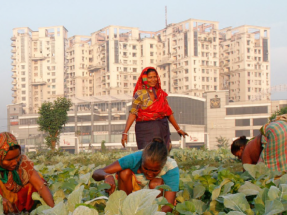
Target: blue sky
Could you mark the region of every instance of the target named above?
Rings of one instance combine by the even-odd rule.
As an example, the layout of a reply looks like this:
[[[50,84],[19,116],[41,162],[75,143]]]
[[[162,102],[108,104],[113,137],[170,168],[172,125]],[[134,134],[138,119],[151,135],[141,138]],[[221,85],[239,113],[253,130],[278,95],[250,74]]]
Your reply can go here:
[[[271,27],[271,86],[283,84],[287,84],[287,11],[286,13],[287,4],[286,0],[209,0],[147,0],[143,1],[131,0],[51,0],[47,1],[41,0],[2,0],[0,7],[0,74],[2,82],[1,84],[0,121],[0,132],[6,129],[7,105],[12,103],[11,43],[12,29],[18,27],[29,27],[36,32],[39,27],[45,27],[59,25],[65,26],[68,30],[69,37],[75,35],[89,35],[93,32],[109,25],[117,25],[133,27],[137,27],[143,30],[156,31],[165,27],[165,6],[167,6],[168,15],[168,23],[177,23],[192,18],[206,20],[218,21],[220,28],[232,26],[251,25]],[[287,92],[272,93],[271,99],[287,99]]]

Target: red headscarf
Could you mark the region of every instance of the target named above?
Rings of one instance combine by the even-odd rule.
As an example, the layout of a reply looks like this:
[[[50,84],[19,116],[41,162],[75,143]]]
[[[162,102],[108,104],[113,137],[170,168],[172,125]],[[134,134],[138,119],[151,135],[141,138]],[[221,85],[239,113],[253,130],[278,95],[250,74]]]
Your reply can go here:
[[[138,113],[136,121],[148,121],[165,118],[163,117],[172,115],[172,111],[168,103],[166,97],[169,95],[161,89],[160,77],[159,77],[158,73],[154,67],[148,67],[144,68],[141,74],[138,79],[137,83],[134,90],[133,97],[137,91],[143,89],[150,89],[150,86],[148,86],[146,80],[147,76],[147,72],[150,68],[156,72],[158,82],[155,87],[152,87],[157,90],[156,97],[152,104],[145,109],[144,110],[140,109],[139,108]]]

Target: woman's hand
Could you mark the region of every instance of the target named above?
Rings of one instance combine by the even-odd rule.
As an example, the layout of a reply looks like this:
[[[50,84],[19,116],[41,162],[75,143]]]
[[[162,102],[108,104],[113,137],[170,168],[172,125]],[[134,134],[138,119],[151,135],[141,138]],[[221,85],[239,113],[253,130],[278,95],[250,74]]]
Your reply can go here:
[[[128,135],[125,133],[126,134],[122,134],[122,138],[121,142],[124,148],[125,148],[125,146],[127,143],[127,139]]]
[[[179,135],[184,137],[185,139],[185,136],[189,136],[186,132],[180,129],[180,130],[177,131]]]
[[[12,203],[10,201],[3,197],[2,202],[3,200],[3,205],[4,213],[6,214],[14,212],[14,209]]]
[[[107,175],[105,178],[104,182],[110,185],[112,187],[109,189],[105,191],[110,195],[115,191],[116,185],[113,175]]]

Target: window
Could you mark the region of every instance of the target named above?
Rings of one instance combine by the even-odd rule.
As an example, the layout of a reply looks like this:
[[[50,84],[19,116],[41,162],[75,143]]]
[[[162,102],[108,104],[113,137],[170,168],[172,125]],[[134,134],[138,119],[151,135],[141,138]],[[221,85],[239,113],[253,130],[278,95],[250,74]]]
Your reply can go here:
[[[188,74],[188,69],[185,69],[185,74]]]
[[[22,101],[26,101],[26,97],[22,97]]]
[[[21,78],[21,81],[25,81],[25,78]]]
[[[25,69],[25,65],[21,65],[21,69]]]
[[[22,94],[26,94],[26,91],[22,91]]]
[[[154,56],[154,52],[150,52],[150,56]]]
[[[152,44],[150,44],[150,48],[153,48],[155,46]]]
[[[136,44],[135,46],[134,44],[132,48],[134,49],[132,50],[134,50],[138,49],[137,48]]]
[[[137,72],[137,68],[133,68],[133,72]]]
[[[154,63],[154,59],[150,59],[150,63]]]
[[[250,48],[247,48],[247,53],[250,53]]]
[[[132,56],[135,57],[137,56],[137,53],[132,53]]]

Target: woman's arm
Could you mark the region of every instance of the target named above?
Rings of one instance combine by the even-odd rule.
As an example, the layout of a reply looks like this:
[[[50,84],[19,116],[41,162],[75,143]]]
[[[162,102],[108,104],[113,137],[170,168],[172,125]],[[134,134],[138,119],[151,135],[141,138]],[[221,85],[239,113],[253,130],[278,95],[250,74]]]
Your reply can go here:
[[[164,196],[170,204],[174,205],[175,198],[176,196],[176,192],[170,191],[166,191]],[[163,206],[161,211],[164,212],[171,212],[173,209],[171,207],[167,206]]]
[[[48,206],[53,207],[54,207],[54,201],[51,193],[49,189],[45,184],[45,183],[39,175],[37,171],[35,170],[33,170],[33,172],[31,176],[29,181],[38,192],[40,195],[44,200],[47,204]]]
[[[172,113],[169,117],[168,115],[168,119],[173,126],[180,136],[183,135],[183,137],[188,136],[188,134],[182,130],[181,130],[174,117]]]
[[[112,187],[106,191],[110,194],[109,195],[113,193],[115,191],[116,185],[114,178],[113,176],[112,178],[112,174],[116,173],[122,170],[122,169],[118,161],[115,161],[115,162],[101,169],[98,169],[93,172],[92,178],[96,181],[100,181],[104,180],[105,182],[106,183],[110,185]]]
[[[122,135],[122,139],[121,141],[124,148],[125,146],[126,143],[127,145],[127,133],[129,130],[135,119],[136,119],[136,115],[131,113],[130,113],[128,117],[124,131]]]

